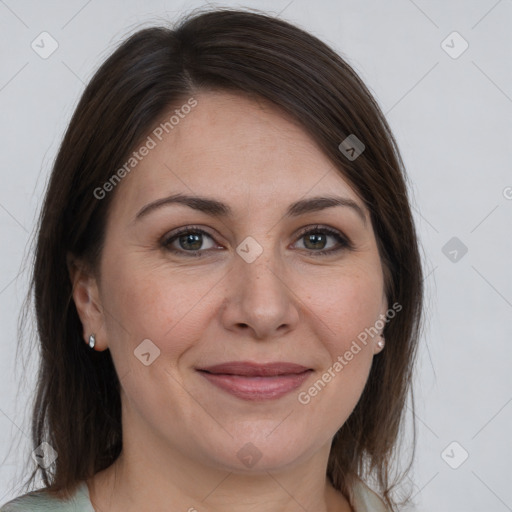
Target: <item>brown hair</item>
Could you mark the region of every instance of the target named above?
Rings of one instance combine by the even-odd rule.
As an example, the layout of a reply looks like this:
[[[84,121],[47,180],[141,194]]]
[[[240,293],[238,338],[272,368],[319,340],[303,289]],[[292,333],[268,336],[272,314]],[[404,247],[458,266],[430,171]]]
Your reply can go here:
[[[326,473],[334,486],[346,496],[355,478],[374,478],[389,508],[397,510],[391,491],[404,477],[397,473],[392,483],[392,459],[400,437],[420,332],[423,296],[422,271],[417,238],[409,204],[404,167],[394,137],[375,99],[349,64],[316,37],[289,23],[260,12],[219,9],[187,15],[175,28],[157,27],[142,29],[125,40],[97,70],[81,97],[66,132],[53,167],[39,221],[32,281],[41,358],[32,422],[33,447],[47,441],[59,454],[53,466],[35,469],[26,485],[40,472],[48,491],[69,496],[80,482],[112,464],[122,449],[121,405],[119,383],[109,351],[91,351],[83,340],[83,329],[72,299],[72,285],[67,271],[66,258],[69,253],[87,262],[93,270],[98,266],[110,202],[115,191],[99,201],[92,192],[105,183],[168,109],[193,93],[208,90],[236,91],[268,100],[298,121],[330,159],[335,167],[354,188],[369,209],[384,270],[388,304],[398,303],[402,309],[385,327],[386,349],[374,357],[367,384],[355,409],[334,437]],[[353,133],[366,147],[359,157],[350,161],[339,149],[340,142]]]

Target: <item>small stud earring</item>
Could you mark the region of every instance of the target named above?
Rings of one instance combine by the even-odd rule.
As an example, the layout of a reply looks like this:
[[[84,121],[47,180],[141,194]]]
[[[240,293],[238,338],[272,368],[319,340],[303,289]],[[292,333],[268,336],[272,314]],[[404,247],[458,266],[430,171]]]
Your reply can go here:
[[[382,350],[384,347],[385,343],[385,339],[383,335],[381,335],[381,339],[377,342],[377,346]]]
[[[95,335],[93,334],[92,333],[89,337],[89,343],[88,343],[90,348],[93,349],[94,349],[96,340],[95,339]]]

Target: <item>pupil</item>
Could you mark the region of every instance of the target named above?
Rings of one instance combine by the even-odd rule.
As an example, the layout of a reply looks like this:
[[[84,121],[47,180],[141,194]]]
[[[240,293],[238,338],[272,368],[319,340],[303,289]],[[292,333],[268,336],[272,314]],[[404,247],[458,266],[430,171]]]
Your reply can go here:
[[[190,233],[180,237],[180,245],[185,249],[189,244],[188,249],[195,250],[200,250],[202,243],[201,238],[201,234],[198,233],[194,234]],[[323,241],[324,234],[313,234],[306,237],[306,247],[310,242],[314,248],[319,248],[318,244],[322,244],[322,249],[324,246]]]
[[[186,248],[194,250],[198,250],[200,249],[202,244],[201,239],[201,235],[199,234],[187,234],[180,237],[180,243],[182,247],[182,248],[187,249]],[[195,246],[191,246],[187,247],[186,245],[190,243],[189,242],[193,245],[196,244]]]
[[[311,234],[313,235],[308,235],[306,238],[307,241],[312,242],[315,244],[319,242],[321,243],[322,242],[321,237],[325,237],[324,236],[323,234]],[[314,246],[313,248],[319,248]],[[320,247],[323,248],[323,247],[324,246]]]

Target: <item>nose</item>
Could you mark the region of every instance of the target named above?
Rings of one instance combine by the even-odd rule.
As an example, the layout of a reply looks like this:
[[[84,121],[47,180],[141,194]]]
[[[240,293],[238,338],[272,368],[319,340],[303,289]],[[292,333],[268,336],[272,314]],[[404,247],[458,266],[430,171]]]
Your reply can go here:
[[[234,267],[227,277],[228,284],[221,314],[221,322],[227,330],[236,331],[259,340],[264,340],[279,337],[292,330],[297,326],[299,319],[299,302],[297,297],[294,293],[290,281],[282,266],[268,257],[262,255],[250,264],[237,256]]]

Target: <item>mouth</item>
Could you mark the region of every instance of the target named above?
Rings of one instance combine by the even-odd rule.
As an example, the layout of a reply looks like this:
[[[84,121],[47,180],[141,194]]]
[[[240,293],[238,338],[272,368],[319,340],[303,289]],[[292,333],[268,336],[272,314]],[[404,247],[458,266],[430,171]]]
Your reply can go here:
[[[309,376],[314,370],[294,363],[282,362],[276,362],[264,364],[260,364],[249,362],[229,362],[222,364],[196,369],[209,383],[238,398],[251,401],[273,400],[281,397],[298,388]]]

